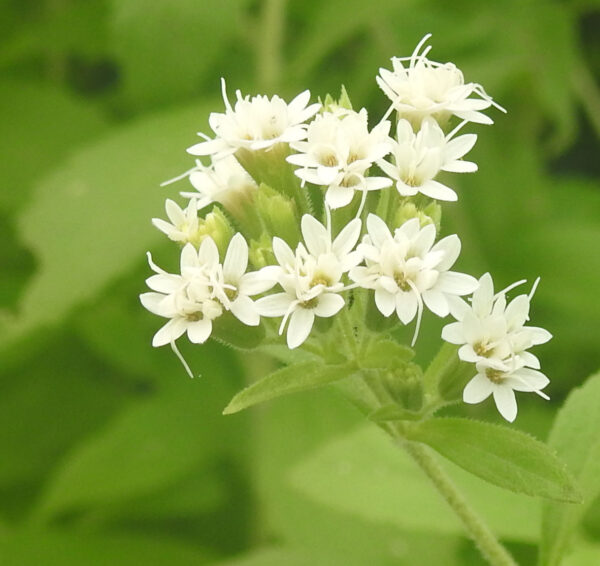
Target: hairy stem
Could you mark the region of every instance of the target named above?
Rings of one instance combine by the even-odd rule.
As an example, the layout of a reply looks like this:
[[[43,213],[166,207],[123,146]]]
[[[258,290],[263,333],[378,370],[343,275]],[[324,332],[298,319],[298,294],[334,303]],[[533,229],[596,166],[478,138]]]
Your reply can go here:
[[[429,449],[421,444],[405,441],[401,444],[434,484],[439,492],[460,519],[481,553],[492,566],[517,566],[517,564],[505,548],[494,535],[482,519],[472,508],[437,461]]]

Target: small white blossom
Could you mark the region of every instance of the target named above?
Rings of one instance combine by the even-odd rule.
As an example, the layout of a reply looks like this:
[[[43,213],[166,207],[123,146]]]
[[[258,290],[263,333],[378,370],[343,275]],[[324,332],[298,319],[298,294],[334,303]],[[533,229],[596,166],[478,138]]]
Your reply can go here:
[[[195,199],[192,199],[185,210],[181,209],[173,200],[167,199],[165,205],[165,209],[170,222],[157,218],[151,219],[154,226],[167,235],[172,240],[177,242],[198,244],[200,236],[199,231],[198,207]]]
[[[428,34],[420,42],[411,56],[402,58],[392,58],[393,71],[380,68],[380,74],[376,79],[379,86],[390,100],[399,117],[407,119],[416,126],[426,117],[430,116],[443,124],[452,114],[469,122],[492,124],[492,120],[481,112],[493,105],[502,110],[485,92],[479,83],[464,83],[463,73],[452,63],[439,63],[425,58],[431,47],[425,48],[424,52],[418,53],[432,34]]]
[[[403,119],[399,120],[397,128],[397,141],[391,139],[393,163],[378,159],[377,164],[390,177],[396,181],[396,187],[401,196],[413,196],[420,193],[437,200],[452,201],[457,200],[457,195],[452,189],[434,179],[440,171],[469,172],[478,170],[476,164],[460,159],[473,147],[477,138],[475,134],[462,135],[449,140],[433,118],[425,117],[419,131],[415,134],[409,122]]]
[[[210,113],[209,124],[216,137],[190,147],[187,151],[193,155],[212,155],[220,157],[231,154],[241,148],[252,150],[266,149],[278,143],[284,142],[288,143],[304,139],[306,135],[306,127],[304,123],[318,112],[321,105],[317,103],[308,105],[311,93],[307,90],[297,96],[288,104],[276,94],[270,99],[266,96],[259,95],[251,98],[247,94],[244,98],[240,91],[236,91],[236,102],[234,107],[230,106],[225,87],[225,81],[222,79],[222,89],[225,106],[225,113]]]
[[[290,143],[291,147],[300,153],[288,156],[287,161],[301,167],[294,172],[302,181],[327,187],[325,198],[327,205],[331,208],[343,207],[350,203],[356,191],[364,191],[377,190],[391,185],[391,181],[384,177],[367,177],[366,173],[373,163],[390,152],[389,121],[383,121],[369,132],[367,112],[364,108],[359,112],[344,109],[335,113],[327,112],[317,116],[308,126],[307,140]]]
[[[417,337],[424,303],[436,316],[445,317],[450,313],[450,301],[457,296],[470,293],[478,286],[475,278],[465,274],[449,271],[460,253],[460,241],[457,235],[448,236],[434,244],[436,233],[435,225],[429,224],[422,228],[417,218],[406,222],[392,234],[384,221],[373,213],[367,217],[368,234],[357,249],[365,258],[366,266],[358,266],[350,271],[350,278],[362,287],[375,290],[375,303],[380,312],[387,317],[395,311],[402,324],[409,324],[417,315],[417,323],[413,343]]]
[[[223,265],[220,264],[217,246],[212,238],[206,236],[197,251],[192,244],[186,244],[181,252],[180,263],[180,274],[169,274],[150,261],[150,265],[156,274],[147,279],[147,284],[153,292],[145,293],[139,296],[143,306],[153,313],[170,320],[153,337],[153,347],[172,343],[186,332],[192,343],[204,343],[212,333],[212,322],[227,310],[245,324],[254,326],[259,324],[260,318],[254,301],[249,297],[269,290],[276,282],[264,272],[245,273],[248,262],[248,246],[241,234],[236,234],[230,242]]]
[[[458,321],[446,325],[442,331],[442,339],[459,346],[458,355],[463,361],[476,363],[477,374],[469,383],[463,392],[463,400],[468,403],[478,403],[493,394],[498,409],[504,418],[512,422],[518,413],[513,390],[534,392],[547,399],[541,391],[550,381],[539,371],[540,365],[538,358],[526,350],[532,346],[545,343],[551,339],[551,334],[544,329],[524,325],[529,318],[530,303],[535,287],[529,295],[519,295],[507,304],[506,292],[520,282],[494,295],[493,282],[489,273],[480,278],[479,286],[473,294],[470,305],[461,300],[454,305],[453,314]]]
[[[201,209],[214,202],[221,203],[227,210],[238,211],[240,207],[247,206],[252,193],[257,189],[257,185],[252,178],[240,164],[234,156],[230,155],[222,158],[213,158],[210,166],[205,166],[197,160],[197,166],[189,172],[189,181],[197,192],[182,192],[181,195],[188,198],[197,199],[197,208]]]
[[[215,299],[213,291],[215,284],[220,284],[222,280],[219,276],[219,258],[216,246],[211,238],[206,238],[197,251],[192,244],[186,244],[181,252],[180,265],[181,274],[170,274],[156,266],[150,259],[150,266],[157,273],[146,280],[147,285],[154,291],[139,295],[143,306],[156,315],[170,319],[155,335],[151,344],[156,347],[171,343],[185,333],[192,343],[204,343],[208,338],[212,330],[212,321],[224,312],[221,303]]]
[[[361,225],[360,220],[356,219],[350,222],[332,242],[331,235],[323,225],[310,215],[305,215],[302,219],[302,231],[306,245],[300,243],[295,252],[280,238],[273,238],[273,250],[279,265],[271,267],[269,273],[276,277],[283,291],[260,299],[256,302],[260,315],[268,317],[283,317],[280,329],[281,335],[289,318],[287,333],[287,344],[290,349],[296,348],[306,340],[313,326],[315,317],[332,317],[344,307],[344,299],[338,294],[345,289],[341,276],[362,260],[360,254],[352,251],[359,237]]]

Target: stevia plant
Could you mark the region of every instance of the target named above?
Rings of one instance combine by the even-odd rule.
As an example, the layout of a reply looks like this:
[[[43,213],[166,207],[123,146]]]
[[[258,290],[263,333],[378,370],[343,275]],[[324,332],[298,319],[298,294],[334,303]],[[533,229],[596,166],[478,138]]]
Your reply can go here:
[[[332,384],[414,458],[463,522],[471,537],[491,564],[515,564],[513,559],[444,473],[431,449],[485,480],[513,491],[576,503],[580,496],[564,466],[544,444],[512,428],[461,418],[438,417],[438,411],[449,404],[482,402],[492,395],[497,411],[510,423],[517,417],[516,392],[532,392],[547,400],[544,390],[549,382],[531,348],[551,340],[550,332],[528,324],[530,307],[539,280],[526,292],[510,298],[525,281],[519,281],[497,292],[489,272],[478,278],[452,269],[462,251],[459,235],[441,236],[442,203],[453,207],[460,196],[438,178],[441,173],[474,173],[478,165],[465,159],[478,137],[464,131],[472,124],[493,124],[485,110],[502,109],[477,83],[466,83],[455,64],[430,61],[426,35],[410,57],[392,58],[392,70],[380,68],[377,83],[390,102],[388,111],[370,128],[367,109],[355,110],[344,87],[336,100],[331,96],[312,104],[307,90],[288,103],[278,96],[245,96],[238,90],[232,106],[222,80],[224,111],[210,114],[211,135],[186,150],[197,158],[192,168],[170,182],[186,180],[191,186],[180,194],[189,201],[182,207],[169,198],[165,204],[167,220],[155,218],[153,224],[179,246],[180,273],[168,273],[148,258],[154,274],[146,280],[151,291],[139,296],[144,307],[167,321],[153,337],[153,346],[170,345],[190,375],[194,375],[175,344],[185,334],[191,343],[202,344],[212,337],[234,347],[268,353],[284,366],[239,392],[224,410],[227,415],[281,395]],[[440,350],[425,370],[414,361],[423,316],[452,317],[442,329]],[[411,326],[412,336],[405,344],[403,326]]]

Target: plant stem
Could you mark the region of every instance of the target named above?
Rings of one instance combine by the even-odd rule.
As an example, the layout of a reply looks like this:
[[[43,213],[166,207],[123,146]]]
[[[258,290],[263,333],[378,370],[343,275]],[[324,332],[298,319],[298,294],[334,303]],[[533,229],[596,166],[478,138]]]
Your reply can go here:
[[[471,537],[482,554],[492,566],[517,566],[517,564],[505,548],[497,539],[484,522],[471,507],[464,497],[457,489],[450,478],[438,463],[428,448],[417,443],[405,441],[401,444],[431,480],[444,498],[463,523]]]
[[[260,87],[266,91],[270,91],[278,86],[280,79],[282,64],[281,65],[285,14],[285,6],[286,0],[264,0],[261,16],[260,31],[258,35],[257,52],[257,70]]]

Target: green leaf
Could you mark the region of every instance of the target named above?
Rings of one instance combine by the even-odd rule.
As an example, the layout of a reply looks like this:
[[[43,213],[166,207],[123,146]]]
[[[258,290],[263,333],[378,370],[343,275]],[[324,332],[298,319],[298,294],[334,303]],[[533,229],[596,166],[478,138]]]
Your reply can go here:
[[[206,552],[178,541],[153,536],[111,535],[94,535],[78,532],[70,532],[34,530],[7,531],[0,534],[0,562],[14,566],[39,566],[40,564],[68,566],[72,565],[99,566],[130,566],[134,565],[155,566],[163,566],[167,564],[175,564],[179,566],[195,566],[207,563],[209,558]]]
[[[567,464],[572,471],[580,486],[584,496],[585,504],[577,506],[563,505],[556,503],[545,503],[543,511],[543,525],[540,561],[543,566],[558,565],[568,545],[573,532],[582,518],[586,509],[600,493],[600,413],[597,409],[600,405],[600,374],[595,374],[583,386],[574,390],[569,396],[565,404],[558,414],[549,438],[549,444]]]
[[[122,69],[125,94],[126,98],[137,105],[150,106],[194,95],[207,70],[238,32],[238,24],[246,3],[240,0],[177,0],[154,0],[150,3],[140,0],[112,0],[112,32],[115,55]],[[220,88],[215,76],[212,87]],[[199,122],[199,128],[204,129],[207,123]]]
[[[301,494],[319,503],[370,521],[395,525],[401,529],[433,532],[437,534],[463,534],[463,526],[414,462],[382,431],[370,425],[340,436],[320,447],[294,468],[290,479]],[[522,541],[537,541],[540,521],[538,507],[527,498],[501,490],[449,464],[450,475],[499,536]]]
[[[457,418],[435,418],[406,428],[408,438],[427,444],[448,459],[469,472],[497,486],[519,493],[570,502],[581,502],[581,497],[564,465],[545,444],[527,434],[508,427],[473,420]]]
[[[61,90],[42,83],[8,80],[2,80],[0,84],[0,121],[3,125],[3,134],[0,138],[0,153],[2,157],[0,168],[4,188],[0,193],[0,208],[10,212],[22,207],[27,201],[33,184],[39,181],[40,176],[60,163],[72,149],[105,131],[107,122],[98,109],[89,103]]]
[[[206,107],[192,107],[141,120],[78,152],[51,176],[40,182],[30,205],[19,220],[21,237],[37,258],[39,270],[33,277],[20,305],[19,316],[8,328],[3,342],[9,342],[40,325],[56,323],[71,309],[94,296],[110,281],[143,260],[144,252],[165,238],[149,223],[152,217],[164,215],[164,198],[170,194],[169,190],[159,187],[160,182],[190,166],[183,149],[193,139],[195,126],[202,122],[207,113]]]
[[[402,420],[415,420],[421,418],[421,413],[416,412],[405,409],[398,405],[394,404],[387,404],[369,414],[368,418],[374,422],[378,423]]]
[[[327,366],[320,362],[312,361],[287,366],[276,371],[256,382],[235,395],[223,412],[225,414],[232,414],[254,405],[280,396],[312,389],[347,377],[353,372],[349,367],[343,365]]]
[[[109,506],[154,492],[174,482],[181,480],[194,469],[209,459],[219,441],[209,429],[206,412],[202,410],[203,399],[200,394],[194,396],[195,389],[190,385],[174,393],[138,403],[122,413],[104,430],[89,438],[63,462],[49,485],[37,511],[38,516],[45,519],[68,510],[78,510],[93,506]]]

